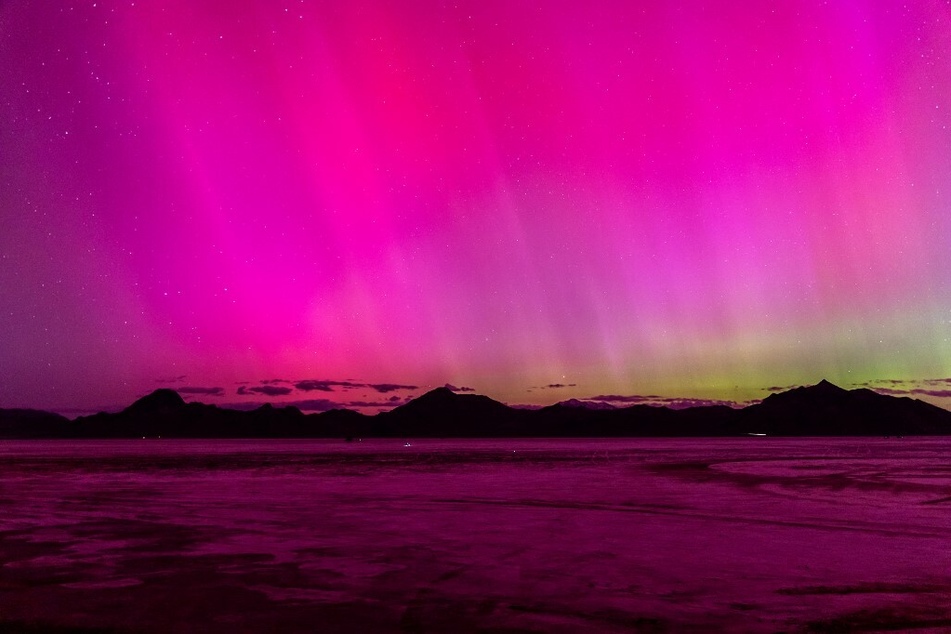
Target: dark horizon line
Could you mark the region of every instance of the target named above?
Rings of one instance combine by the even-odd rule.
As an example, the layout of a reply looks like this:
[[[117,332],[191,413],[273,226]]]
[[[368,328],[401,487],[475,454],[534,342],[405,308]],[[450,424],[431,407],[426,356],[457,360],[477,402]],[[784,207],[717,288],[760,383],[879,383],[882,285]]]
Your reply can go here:
[[[825,385],[847,392],[869,390],[882,395],[915,400],[913,394],[928,394],[925,390],[917,389],[902,391],[886,388],[872,388],[863,383],[858,387],[844,388],[824,378],[814,384],[761,388],[770,392],[765,398],[746,401],[734,401],[714,399],[700,399],[688,397],[663,397],[656,395],[601,395],[590,397],[572,397],[544,405],[515,404],[497,400],[470,388],[458,389],[448,383],[431,389],[417,396],[413,396],[390,405],[383,403],[376,404],[362,403],[354,407],[354,401],[344,402],[322,409],[302,408],[295,404],[319,399],[308,399],[289,401],[260,401],[234,402],[219,404],[187,399],[174,387],[158,388],[134,400],[131,404],[113,410],[50,410],[27,408],[13,408],[61,414],[65,411],[75,414],[70,420],[75,420],[104,413],[116,414],[125,410],[142,400],[161,392],[174,392],[184,403],[215,407],[222,410],[238,412],[249,412],[268,407],[276,409],[296,409],[306,416],[315,416],[331,411],[349,411],[373,418],[390,412],[432,393],[447,392],[457,396],[471,396],[485,398],[514,410],[538,410],[574,402],[582,403],[578,409],[584,409],[587,404],[598,404],[609,405],[611,409],[622,410],[642,406],[660,409],[678,410],[724,407],[740,411],[763,402],[769,396],[806,388],[813,388]],[[361,407],[388,408],[369,414],[360,411]],[[671,404],[688,404],[679,408]],[[197,395],[186,391],[185,396]],[[334,403],[328,399],[322,399],[329,403]]]
[[[818,383],[758,388],[769,393],[764,398],[742,401],[634,394],[630,395],[604,394],[581,397],[570,397],[547,404],[540,405],[499,401],[470,387],[457,387],[449,383],[430,389],[417,396],[378,402],[353,400],[336,402],[330,399],[297,399],[285,401],[246,401],[218,403],[185,399],[200,396],[219,396],[211,392],[200,392],[193,388],[160,387],[134,399],[132,404],[162,390],[174,392],[185,402],[216,407],[226,411],[248,412],[267,406],[280,409],[292,407],[308,417],[334,410],[345,410],[372,417],[392,411],[430,393],[443,390],[459,395],[482,396],[515,410],[537,410],[574,401],[587,405],[607,405],[614,409],[626,409],[640,405],[671,410],[679,410],[709,407],[728,407],[739,411],[760,403],[771,395],[801,388],[827,384],[846,391],[867,389],[882,395],[920,400],[917,396],[931,396],[937,398],[951,398],[951,390],[919,388],[895,389],[898,384],[920,384],[951,383],[951,379],[889,380],[867,381],[843,388],[823,378]],[[132,405],[128,404],[102,408],[76,408],[0,407],[0,410],[19,410],[52,413],[74,420],[104,413],[113,414],[121,412]],[[301,404],[321,402],[322,407],[308,407]],[[893,387],[872,387],[879,382]],[[950,412],[951,408],[928,402]],[[364,413],[364,409],[378,409],[370,414]]]
[[[344,438],[399,437],[403,438],[630,437],[718,437],[743,435],[768,436],[856,436],[951,435],[951,411],[917,399],[881,394],[869,388],[843,389],[824,379],[813,386],[802,386],[768,396],[760,402],[740,408],[718,405],[678,409],[641,403],[623,407],[602,408],[563,402],[532,410],[519,410],[483,395],[455,393],[443,386],[390,410],[369,415],[342,407],[306,415],[293,406],[276,407],[269,403],[248,412],[186,401],[172,388],[159,388],[117,413],[100,413],[71,420],[57,414],[18,410],[0,410],[0,436],[7,438]]]

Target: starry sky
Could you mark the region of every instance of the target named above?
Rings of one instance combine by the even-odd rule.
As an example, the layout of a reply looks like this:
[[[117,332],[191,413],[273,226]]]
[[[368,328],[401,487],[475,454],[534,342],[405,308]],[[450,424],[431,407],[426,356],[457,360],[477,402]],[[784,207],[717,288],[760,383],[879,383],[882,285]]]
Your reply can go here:
[[[514,404],[546,404],[572,397],[624,402],[751,401],[785,386],[830,380],[844,387],[866,385],[951,406],[951,6],[939,0],[592,2],[486,0],[314,2],[310,0],[6,2],[0,8],[0,407],[34,407],[76,413],[119,407],[158,387],[174,387],[189,399],[248,407],[264,401],[295,403],[312,412],[340,404],[375,412],[445,383]]]

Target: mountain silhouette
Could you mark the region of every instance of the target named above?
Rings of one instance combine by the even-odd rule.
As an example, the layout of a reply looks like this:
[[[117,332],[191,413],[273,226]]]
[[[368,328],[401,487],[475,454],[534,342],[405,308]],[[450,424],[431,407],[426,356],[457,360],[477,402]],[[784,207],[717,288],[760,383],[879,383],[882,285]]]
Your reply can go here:
[[[440,437],[474,436],[478,437],[511,436],[525,419],[525,410],[517,410],[483,395],[458,393],[441,386],[392,410],[377,415],[388,435]]]
[[[59,438],[67,437],[70,432],[71,422],[66,417],[53,413],[30,409],[0,409],[0,437],[9,439],[20,438],[26,439]]]
[[[175,391],[171,389],[163,388],[157,390],[146,396],[139,399],[122,412],[132,414],[169,413],[186,407],[186,403],[182,397]]]
[[[816,385],[797,388],[768,396],[761,403],[749,406],[739,412],[739,420],[749,431],[783,436],[796,435],[831,436],[846,435],[941,435],[949,433],[948,424],[951,412],[916,399],[883,395],[869,389],[845,390],[824,380]]]
[[[951,412],[913,398],[888,396],[866,389],[846,390],[824,380],[817,384],[773,394],[740,410],[721,405],[676,409],[640,404],[627,407],[602,408],[582,401],[571,400],[535,410],[513,408],[483,395],[458,393],[444,387],[431,391],[392,410],[371,416],[344,409],[306,415],[296,408],[265,405],[251,411],[237,411],[195,402],[187,403],[172,389],[158,389],[117,413],[102,413],[70,420],[58,415],[34,410],[0,410],[0,438],[224,438],[491,437],[693,437],[762,434],[773,436],[886,436],[951,434]]]
[[[119,413],[101,413],[73,420],[70,438],[252,438],[307,437],[313,434],[313,428],[305,423],[305,417],[299,409],[292,407],[274,407],[268,404],[251,411],[237,411],[196,402],[188,403],[172,389],[159,389],[140,399]]]

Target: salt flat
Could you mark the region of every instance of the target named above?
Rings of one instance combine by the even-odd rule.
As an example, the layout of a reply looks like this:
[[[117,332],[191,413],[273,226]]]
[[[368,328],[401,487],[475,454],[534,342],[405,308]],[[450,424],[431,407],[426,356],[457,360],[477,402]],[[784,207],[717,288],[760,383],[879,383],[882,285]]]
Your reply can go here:
[[[943,438],[831,439],[740,439],[417,441],[316,442],[312,441],[22,441],[0,443],[0,629],[15,631],[213,632],[304,631],[807,631],[948,630],[951,626],[951,440]]]

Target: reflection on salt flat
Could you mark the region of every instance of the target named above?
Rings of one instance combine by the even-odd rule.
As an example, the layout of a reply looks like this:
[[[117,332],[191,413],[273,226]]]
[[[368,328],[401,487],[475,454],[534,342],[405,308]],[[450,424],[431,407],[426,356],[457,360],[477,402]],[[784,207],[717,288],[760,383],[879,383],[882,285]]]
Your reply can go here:
[[[942,627],[951,617],[951,554],[945,546],[951,520],[941,499],[949,499],[948,439],[742,439],[419,441],[314,442],[310,441],[213,441],[7,442],[0,445],[0,622],[139,631],[232,631],[237,622],[247,631],[311,631],[317,622],[325,631],[519,628],[544,631],[704,629],[760,631],[801,628]]]

